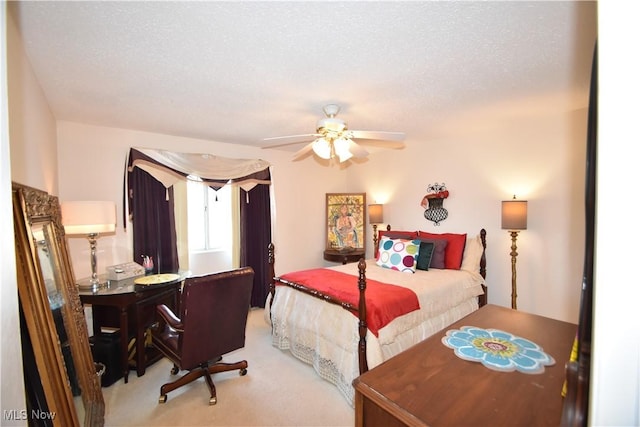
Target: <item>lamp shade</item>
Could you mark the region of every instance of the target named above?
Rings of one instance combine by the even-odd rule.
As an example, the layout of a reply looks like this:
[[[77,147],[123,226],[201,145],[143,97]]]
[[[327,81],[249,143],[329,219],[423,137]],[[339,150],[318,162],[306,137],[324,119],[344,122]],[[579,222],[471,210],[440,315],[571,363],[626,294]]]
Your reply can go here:
[[[62,223],[65,229],[65,233],[69,235],[83,235],[114,232],[116,224],[116,212],[115,203],[110,201],[69,201],[61,203]]]
[[[339,138],[333,141],[334,147],[335,152],[339,159],[341,163],[349,159],[353,156],[349,149],[350,144],[350,140],[342,138]]]
[[[313,143],[312,148],[314,152],[318,156],[323,159],[331,159],[331,143],[323,138],[317,138]]]
[[[383,223],[383,205],[381,204],[373,204],[369,205],[369,220],[371,224],[378,224]]]
[[[502,201],[502,229],[511,230],[523,230],[527,229],[527,201],[518,200]]]

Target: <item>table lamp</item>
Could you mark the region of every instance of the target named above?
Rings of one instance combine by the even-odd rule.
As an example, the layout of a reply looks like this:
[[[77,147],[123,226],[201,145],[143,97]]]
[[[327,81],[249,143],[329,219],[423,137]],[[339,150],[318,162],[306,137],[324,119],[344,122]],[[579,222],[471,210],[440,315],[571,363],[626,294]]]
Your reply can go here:
[[[369,221],[373,226],[374,254],[377,250],[378,241],[377,224],[383,223],[383,204],[369,204]]]
[[[527,229],[527,201],[517,200],[514,194],[513,199],[508,201],[502,201],[502,229],[508,230],[511,235],[512,241],[511,250],[512,282],[511,304],[513,309],[517,309],[517,304],[516,265],[517,249],[516,242],[519,231]]]
[[[97,243],[96,241],[100,234],[114,232],[116,223],[116,214],[115,203],[110,201],[70,201],[61,203],[62,222],[66,234],[70,236],[85,236],[89,241],[90,247],[91,277],[89,281],[89,286],[93,288],[99,287],[99,282],[97,272],[97,258],[96,253]]]

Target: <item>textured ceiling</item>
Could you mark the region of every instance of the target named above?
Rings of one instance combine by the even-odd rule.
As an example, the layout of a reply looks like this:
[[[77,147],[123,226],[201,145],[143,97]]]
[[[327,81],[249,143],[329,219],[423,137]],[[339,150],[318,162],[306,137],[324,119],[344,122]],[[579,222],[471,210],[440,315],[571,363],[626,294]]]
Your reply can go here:
[[[592,2],[453,2],[355,2],[188,2],[32,1],[7,3],[23,38],[24,46],[56,119],[250,145],[264,145],[262,138],[313,132],[327,102],[342,105],[340,116],[353,129],[406,132],[407,144],[435,138],[447,122],[473,116],[480,120],[506,111],[530,114],[542,109],[571,110],[587,106],[590,63],[596,35],[596,4]]]

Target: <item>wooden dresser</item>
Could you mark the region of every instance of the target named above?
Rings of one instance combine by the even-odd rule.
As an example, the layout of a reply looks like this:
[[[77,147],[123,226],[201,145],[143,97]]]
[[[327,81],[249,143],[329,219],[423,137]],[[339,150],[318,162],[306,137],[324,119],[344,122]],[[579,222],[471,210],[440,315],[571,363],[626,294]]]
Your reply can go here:
[[[561,392],[565,377],[565,365],[569,358],[577,329],[576,325],[493,305],[487,305],[458,322],[362,375],[354,380],[355,396],[356,426],[493,426],[556,426],[560,424],[562,405]],[[448,330],[461,328],[463,326],[499,329],[529,340],[541,346],[543,351],[555,359],[555,365],[545,367],[544,374],[526,374],[518,372],[502,372],[490,369],[477,362],[466,361],[457,357],[452,349],[444,345],[441,341]]]

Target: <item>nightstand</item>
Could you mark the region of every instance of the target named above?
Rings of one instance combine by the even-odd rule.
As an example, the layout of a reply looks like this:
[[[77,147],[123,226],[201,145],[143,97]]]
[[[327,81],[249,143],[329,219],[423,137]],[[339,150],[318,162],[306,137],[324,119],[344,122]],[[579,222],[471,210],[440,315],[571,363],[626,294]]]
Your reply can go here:
[[[351,251],[344,251],[333,249],[326,249],[324,252],[324,259],[328,261],[335,262],[341,262],[342,264],[346,264],[350,262],[356,262],[365,255],[365,249],[355,249]]]

